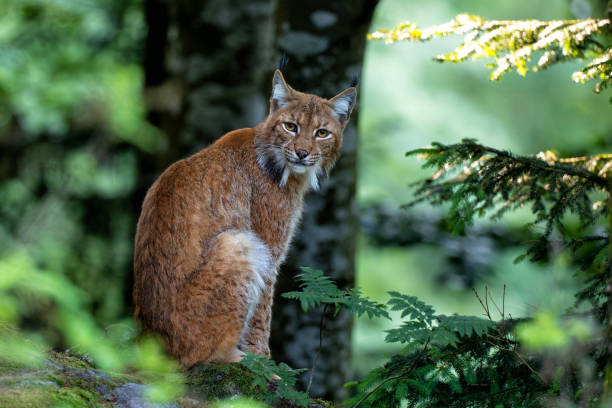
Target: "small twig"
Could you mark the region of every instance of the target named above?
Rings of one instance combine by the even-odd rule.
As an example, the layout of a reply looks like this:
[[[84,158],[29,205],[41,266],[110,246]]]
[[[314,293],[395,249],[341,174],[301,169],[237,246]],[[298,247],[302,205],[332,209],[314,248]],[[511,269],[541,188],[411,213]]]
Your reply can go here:
[[[503,318],[503,314],[502,312],[497,305],[494,300],[491,294],[489,292],[489,297],[494,305],[499,314],[502,315],[502,320]]]
[[[350,408],[356,408],[364,401],[368,398],[375,392],[383,385],[388,382],[402,377],[411,372],[414,367],[423,354],[426,350],[430,339],[428,339],[419,355],[412,361],[410,365],[399,374],[388,378],[379,383],[378,385],[365,395],[354,405]]]
[[[492,320],[487,306],[485,306],[485,305],[475,289],[476,288],[472,288],[472,290],[480,303],[485,311],[485,312],[483,315],[487,317]]]
[[[488,288],[489,287],[485,286],[485,302],[487,314],[490,320],[491,318],[490,314],[489,309],[490,311],[488,304]]]
[[[324,320],[328,309],[329,303],[326,303],[322,312],[320,321],[319,332],[319,346],[316,354],[310,371],[310,375],[306,391],[307,395],[311,387],[316,367],[317,362],[322,350],[322,344],[324,328]]]
[[[512,349],[513,352],[517,357],[533,374],[537,376],[537,377],[543,384],[547,384],[543,379],[538,372],[534,370],[524,358],[520,355],[516,349]]]
[[[506,285],[505,283],[503,287],[502,304],[502,323],[505,319],[505,297],[506,289]]]

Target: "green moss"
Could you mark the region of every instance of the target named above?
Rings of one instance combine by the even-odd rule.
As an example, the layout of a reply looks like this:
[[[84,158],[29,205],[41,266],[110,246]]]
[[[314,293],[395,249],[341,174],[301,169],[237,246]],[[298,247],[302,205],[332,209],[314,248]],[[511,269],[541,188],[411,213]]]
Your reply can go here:
[[[238,364],[217,365],[209,364],[200,364],[189,370],[186,380],[188,387],[188,394],[192,397],[208,401],[213,400],[217,400],[237,395],[248,397],[259,400],[262,400],[267,391],[260,386],[254,387],[255,374]]]
[[[0,406],[4,408],[43,408],[51,406],[50,394],[56,391],[56,387],[52,385],[43,386],[39,385],[33,386],[5,387],[0,384]]]
[[[102,407],[112,405],[104,396],[110,395],[113,388],[122,383],[118,379],[94,369],[93,365],[83,356],[70,352],[59,353],[52,351],[45,351],[39,346],[29,341],[20,333],[10,326],[2,325],[0,329],[0,335],[4,340],[8,339],[17,353],[22,353],[19,358],[7,358],[8,353],[3,353],[4,358],[0,360],[0,407],[12,408],[31,407]]]
[[[0,359],[0,408],[112,407],[111,395],[114,388],[128,382],[149,383],[151,379],[144,373],[137,373],[116,375],[98,370],[87,357],[73,352],[58,352],[46,350],[27,340],[20,332],[6,326],[0,326],[0,334],[3,339],[10,338],[14,344],[24,344],[28,352],[34,350],[34,354],[21,353],[27,358],[15,359]],[[215,365],[209,364],[200,364],[184,374],[188,393],[178,400],[178,404],[186,408],[207,407],[229,397],[234,401],[237,396],[265,402],[267,394],[274,392],[274,386],[255,386],[256,375],[240,364]],[[333,408],[327,401],[316,401],[317,405],[326,408]]]
[[[84,356],[74,352],[68,351],[60,353],[51,351],[49,353],[49,359],[56,364],[67,367],[76,368],[90,369],[94,368],[93,364]]]

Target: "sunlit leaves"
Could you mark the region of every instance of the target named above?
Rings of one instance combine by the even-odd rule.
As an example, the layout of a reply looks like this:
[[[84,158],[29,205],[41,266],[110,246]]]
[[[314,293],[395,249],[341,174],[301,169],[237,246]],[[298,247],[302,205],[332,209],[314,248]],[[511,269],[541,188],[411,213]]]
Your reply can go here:
[[[391,30],[381,29],[368,35],[368,39],[385,41],[391,43],[398,41],[426,41],[437,37],[455,34],[463,36],[463,41],[454,51],[435,57],[440,62],[462,62],[468,59],[493,58],[495,62],[489,66],[493,71],[490,79],[497,80],[512,69],[524,77],[529,70],[537,71],[559,62],[577,59],[591,59],[585,68],[573,74],[572,79],[576,82],[583,82],[593,79],[600,79],[595,89],[597,93],[612,81],[611,52],[610,45],[600,43],[600,37],[611,32],[610,19],[561,20],[547,21],[529,20],[487,21],[478,16],[460,14],[450,22],[421,29],[409,22],[400,24]],[[539,56],[536,64],[530,64],[531,59]]]

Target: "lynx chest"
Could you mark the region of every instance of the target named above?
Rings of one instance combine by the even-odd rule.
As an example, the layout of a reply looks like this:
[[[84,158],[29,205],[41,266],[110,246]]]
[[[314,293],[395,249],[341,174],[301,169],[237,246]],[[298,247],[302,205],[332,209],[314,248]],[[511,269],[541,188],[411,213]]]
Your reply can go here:
[[[283,261],[289,245],[301,217],[302,211],[302,198],[303,194],[297,186],[292,185],[288,185],[282,189],[277,187],[270,189],[264,192],[260,190],[259,186],[255,186],[251,210],[251,221],[254,231],[266,244],[269,248],[277,266]]]

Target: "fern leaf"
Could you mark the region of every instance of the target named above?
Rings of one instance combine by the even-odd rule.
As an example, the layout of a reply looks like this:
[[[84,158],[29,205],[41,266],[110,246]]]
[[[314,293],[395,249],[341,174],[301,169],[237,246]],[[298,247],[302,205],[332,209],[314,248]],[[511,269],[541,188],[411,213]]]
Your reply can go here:
[[[387,303],[393,311],[401,311],[401,318],[408,316],[408,317],[414,319],[424,322],[430,325],[435,318],[435,311],[432,306],[426,304],[414,296],[409,296],[392,291],[388,294],[392,297]]]
[[[359,317],[366,313],[370,319],[376,317],[384,317],[390,320],[392,320],[386,309],[386,305],[372,301],[362,295],[360,288],[349,289],[344,299],[345,301],[345,306],[349,311],[350,313]]]
[[[455,347],[459,340],[458,336],[452,331],[444,327],[434,327],[431,332],[431,342],[441,347],[450,346],[448,345]]]
[[[309,267],[301,267],[303,273],[297,275],[297,279],[301,281],[300,287],[303,289],[299,292],[296,291],[284,293],[281,295],[286,298],[299,300],[302,308],[305,312],[310,308],[314,308],[318,306],[322,303],[345,303],[344,296],[344,292],[338,289],[335,283],[320,270],[313,269]]]
[[[431,332],[425,323],[421,321],[416,320],[414,321],[409,321],[403,322],[399,328],[387,330],[387,335],[384,341],[391,343],[395,342],[404,343],[409,343],[415,341],[420,343],[424,343],[429,339]]]
[[[488,332],[488,330],[495,327],[495,323],[490,320],[475,316],[469,316],[455,315],[451,316],[439,315],[438,319],[440,326],[453,332],[457,332],[460,336],[470,336],[473,334],[480,336]]]

